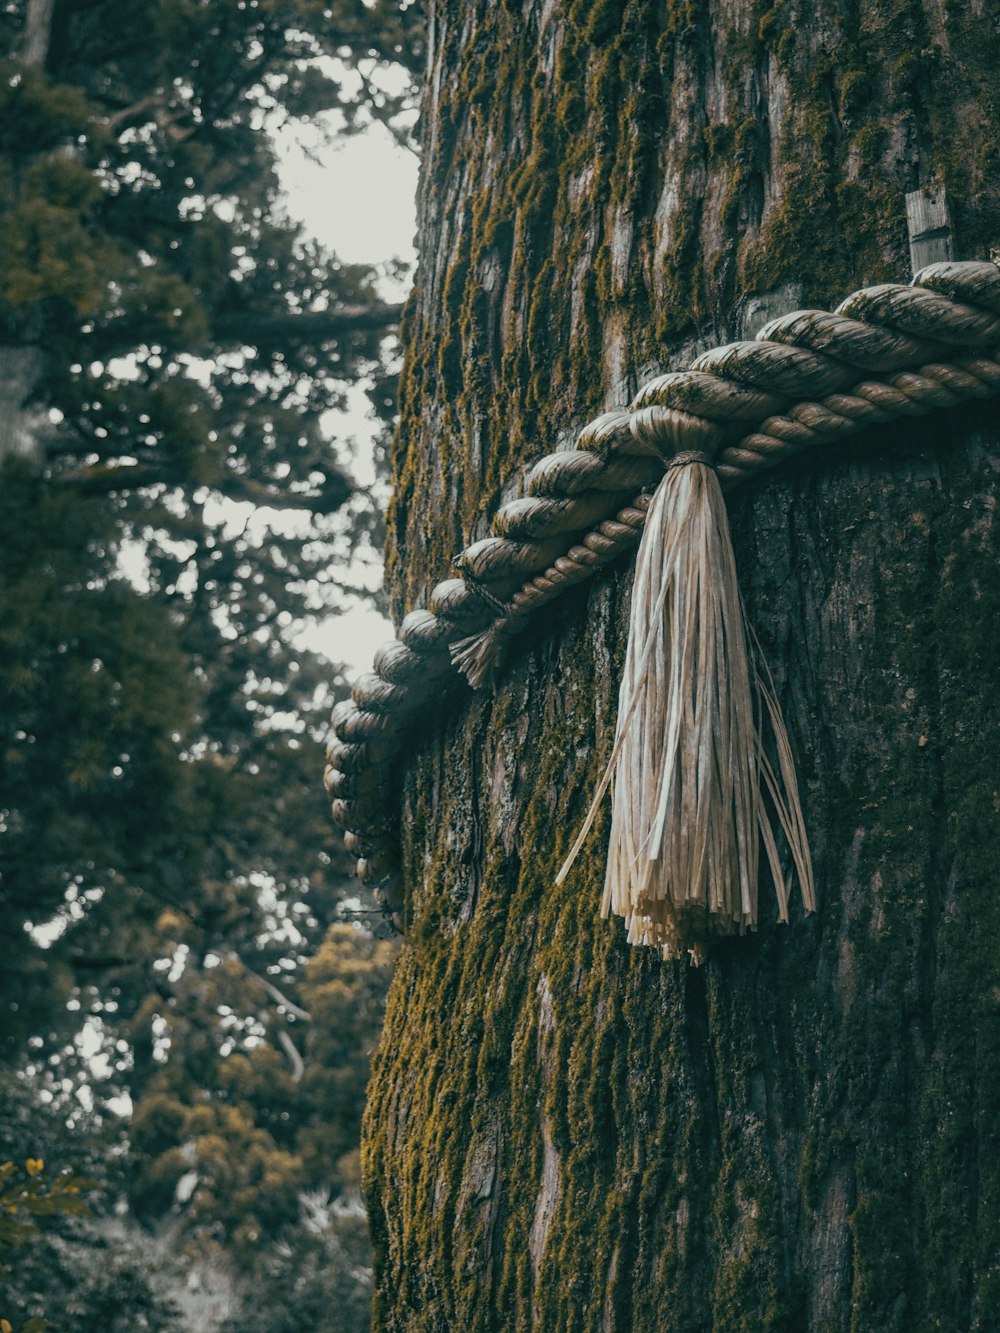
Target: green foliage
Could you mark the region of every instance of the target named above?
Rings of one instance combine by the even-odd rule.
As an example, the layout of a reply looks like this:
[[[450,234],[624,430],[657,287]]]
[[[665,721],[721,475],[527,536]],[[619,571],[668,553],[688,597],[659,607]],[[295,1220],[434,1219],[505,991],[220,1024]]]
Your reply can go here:
[[[68,1106],[57,1082],[4,1073],[0,1073],[0,1157],[17,1160],[28,1143],[34,1156],[9,1178],[18,1189],[30,1182],[48,1195],[44,1216],[26,1218],[33,1225],[22,1233],[17,1250],[0,1249],[3,1274],[0,1286],[0,1314],[16,1333],[37,1329],[127,1333],[143,1328],[148,1333],[178,1333],[180,1327],[169,1299],[159,1294],[148,1250],[119,1234],[121,1227],[110,1219],[126,1167],[120,1123],[82,1113],[77,1102],[74,1129],[67,1127]],[[42,1160],[62,1166],[60,1175],[50,1179],[51,1170],[36,1166]]]
[[[74,978],[65,961],[26,947],[25,926],[68,913],[83,922],[109,891],[111,914],[120,913],[123,899],[136,891],[124,879],[156,865],[171,844],[170,816],[180,817],[181,784],[186,776],[173,737],[186,728],[194,700],[175,625],[120,578],[114,577],[111,550],[103,546],[111,518],[94,502],[49,489],[30,466],[7,464],[0,489],[0,637],[5,667],[0,679],[0,794],[4,836],[0,845],[0,938],[6,962],[0,994],[4,1006],[3,1051],[11,1059],[45,1014],[65,1001]],[[111,942],[110,923],[90,920],[87,927],[101,952]]]
[[[190,1182],[180,1209],[185,1231],[193,1237],[205,1231],[224,1242],[239,1263],[256,1263],[261,1245],[291,1227],[299,1215],[301,1191],[324,1188],[345,1196],[359,1188],[357,1147],[370,1052],[376,1040],[395,949],[351,925],[335,923],[299,978],[280,979],[283,1001],[268,993],[263,979],[235,957],[188,968],[166,1001],[151,996],[139,1023],[158,1013],[161,1042],[170,1042],[170,1056],[152,1064],[133,1117],[130,1198],[137,1215],[151,1220],[172,1210],[182,1177]]]
[[[112,247],[95,235],[87,223],[100,196],[100,187],[93,174],[77,162],[50,158],[33,164],[24,175],[21,195],[0,219],[0,238],[6,257],[0,300],[14,309],[55,297],[70,307],[78,317],[96,314],[104,296],[107,269],[116,256]]]
[[[306,1229],[295,1245],[276,1245],[255,1268],[252,1294],[242,1301],[238,1314],[224,1324],[220,1333],[299,1333],[306,1328],[312,1333],[364,1333],[369,1327],[371,1296],[370,1251],[365,1217],[356,1210],[338,1214],[319,1201],[312,1201]]]
[[[380,107],[371,69],[409,38],[408,55],[416,49],[419,19],[411,7],[344,5],[347,31],[340,35],[329,11],[304,1],[220,7],[150,0],[130,8],[124,39],[114,5],[61,5],[44,68],[20,64],[17,29],[0,36],[0,237],[6,259],[0,287],[0,344],[45,348],[48,360],[42,377],[22,388],[60,413],[58,427],[44,443],[49,462],[64,484],[119,496],[129,508],[145,513],[151,484],[180,487],[187,497],[201,485],[250,502],[280,503],[327,515],[340,507],[350,490],[319,430],[319,416],[340,402],[345,384],[361,374],[379,374],[396,311],[377,300],[371,270],[343,264],[308,243],[280,211],[269,127],[321,109],[360,125],[377,112],[394,123],[413,99],[412,86]],[[331,60],[347,56],[368,70],[360,93],[346,97],[351,75]]]
[[[71,1175],[47,1176],[43,1159],[28,1157],[22,1165],[12,1162],[0,1162],[0,1273],[11,1264],[10,1250],[18,1247],[39,1231],[39,1219],[59,1216],[84,1215],[89,1210],[82,1194],[92,1183]]]
[[[324,664],[288,646],[297,627],[337,597],[330,544],[361,538],[372,521],[358,505],[338,516],[351,491],[318,422],[360,373],[377,371],[394,312],[376,301],[371,271],[345,266],[306,242],[279,211],[267,122],[342,102],[351,63],[415,59],[419,19],[407,5],[339,5],[335,13],[307,2],[217,6],[150,0],[121,17],[110,3],[60,5],[43,66],[19,60],[25,5],[8,6],[0,33],[0,240],[7,258],[0,286],[0,344],[42,358],[37,375],[5,389],[50,409],[26,459],[3,462],[0,592],[0,809],[2,816],[0,934],[14,963],[0,984],[7,1056],[82,982],[117,983],[119,969],[138,969],[163,904],[182,914],[200,947],[243,916],[248,939],[263,878],[323,904],[315,930],[328,923],[332,901],[322,797],[313,791],[329,688]],[[370,79],[351,110],[356,120],[375,94]],[[123,575],[123,554],[142,567],[136,587]],[[24,932],[42,925],[56,938],[51,948]],[[242,532],[221,500],[244,503]]]
[[[0,66],[0,147],[6,162],[20,168],[36,154],[55,150],[62,144],[92,131],[92,108],[83,89],[52,80],[37,68],[26,68],[8,53]]]
[[[15,1333],[49,1330],[55,1333],[70,1329],[75,1333],[177,1333],[192,1326],[181,1321],[176,1304],[161,1291],[166,1273],[152,1270],[149,1251],[136,1236],[126,1240],[112,1230],[99,1230],[105,1223],[78,1224],[74,1232],[46,1238],[34,1244],[30,1253],[22,1249],[7,1281],[5,1310],[13,1319],[8,1321]]]

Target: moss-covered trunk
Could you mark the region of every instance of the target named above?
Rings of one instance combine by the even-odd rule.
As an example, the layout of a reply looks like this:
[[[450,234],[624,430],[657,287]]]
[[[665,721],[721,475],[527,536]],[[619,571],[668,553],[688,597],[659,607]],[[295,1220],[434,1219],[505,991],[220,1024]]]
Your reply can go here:
[[[598,919],[604,852],[599,835],[561,889],[553,880],[609,749],[631,571],[622,566],[572,594],[516,645],[494,696],[455,694],[430,718],[401,769],[409,927],[370,1090],[365,1153],[377,1263],[376,1328],[390,1330],[900,1330],[995,1329],[1000,1308],[998,745],[997,409],[975,408],[872,433],[766,476],[731,499],[743,593],[778,684],[798,759],[817,869],[819,914],[714,947],[700,969],[627,947],[620,926]],[[983,257],[1000,237],[1000,16],[994,3],[777,5],[441,0],[431,4],[419,286],[409,313],[390,555],[390,583],[399,610],[418,603],[521,475],[522,465],[570,437],[596,410],[628,400],[640,381],[738,333],[748,297],[798,283],[803,305],[829,305],[867,281],[909,279],[903,193],[926,183],[947,185],[959,258]]]

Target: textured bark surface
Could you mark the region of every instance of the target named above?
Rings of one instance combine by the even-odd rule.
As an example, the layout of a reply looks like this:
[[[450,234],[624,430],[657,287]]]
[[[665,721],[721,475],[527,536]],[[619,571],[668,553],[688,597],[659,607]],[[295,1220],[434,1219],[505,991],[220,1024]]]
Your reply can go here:
[[[984,1330],[1000,1307],[997,814],[998,412],[994,405],[889,429],[786,467],[731,498],[743,594],[778,684],[798,760],[817,870],[819,914],[714,947],[700,970],[625,946],[620,926],[598,919],[606,823],[561,889],[552,882],[610,747],[631,572],[622,567],[568,596],[513,652],[494,697],[456,693],[430,717],[401,767],[409,927],[370,1090],[365,1156],[377,1265],[376,1328],[399,1330]],[[901,3],[838,7],[488,2],[431,5],[420,282],[409,315],[390,555],[397,609],[418,603],[530,462],[652,374],[732,335],[762,293],[801,283],[804,304],[830,305],[866,281],[909,278],[904,193],[938,177],[948,185],[959,258],[983,257],[1000,234],[1000,108],[991,89],[1000,54],[996,8]]]

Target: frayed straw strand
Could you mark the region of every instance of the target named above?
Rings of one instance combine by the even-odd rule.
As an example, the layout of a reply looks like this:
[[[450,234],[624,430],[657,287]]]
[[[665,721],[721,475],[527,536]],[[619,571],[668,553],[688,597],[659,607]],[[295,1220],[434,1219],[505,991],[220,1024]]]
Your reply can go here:
[[[480,689],[491,682],[499,664],[502,650],[501,640],[495,622],[481,631],[453,643],[449,650],[452,663],[458,672],[464,674],[473,689]]]

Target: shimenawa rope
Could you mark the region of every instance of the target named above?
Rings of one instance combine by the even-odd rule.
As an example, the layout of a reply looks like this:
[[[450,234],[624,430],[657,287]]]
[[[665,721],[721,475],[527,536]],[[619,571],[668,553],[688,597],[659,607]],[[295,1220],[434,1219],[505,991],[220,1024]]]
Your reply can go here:
[[[576,449],[545,456],[527,475],[527,496],[504,505],[493,519],[494,536],[473,544],[454,561],[463,577],[436,585],[428,609],[411,612],[347,700],[336,707],[325,779],[348,849],[358,854],[358,870],[390,913],[398,913],[401,898],[394,835],[386,816],[385,775],[415,713],[460,670],[476,686],[490,678],[508,641],[545,605],[635,544],[657,502],[647,488],[705,473],[715,486],[730,486],[792,454],[900,416],[917,416],[1000,392],[1000,271],[992,263],[949,263],[930,265],[908,286],[887,284],[855,292],[833,312],[805,311],[783,316],[762,329],[756,340],[719,347],[698,358],[689,370],[659,376],[643,387],[627,411],[607,413],[583,429]],[[718,819],[695,813],[694,836],[683,831],[692,810],[676,807],[678,787],[668,783],[656,806],[655,845],[677,838],[688,848],[689,868],[678,898],[644,899],[641,909],[609,879],[605,905],[627,916],[631,937],[675,952],[709,932],[750,927],[756,920],[756,870],[716,844]],[[807,909],[813,888],[787,739],[773,696],[751,681],[749,707],[775,730],[777,774],[757,741],[740,762],[765,785],[784,831]],[[711,886],[689,903],[690,857],[701,867],[709,858],[735,867],[729,882],[739,885],[738,899],[719,890],[716,870],[706,870]],[[654,591],[651,605],[690,622],[690,598],[674,577]],[[783,917],[789,896],[770,827],[759,826]],[[622,712],[664,714],[638,673]],[[613,814],[611,866],[638,866],[635,851]],[[688,713],[707,687],[700,666],[694,677],[673,684]],[[658,635],[651,617],[639,626],[636,665]],[[714,469],[696,460],[671,468],[670,460],[691,450],[714,457]],[[749,852],[757,835],[744,818],[736,842]],[[645,907],[668,899],[674,904],[658,924]],[[729,754],[726,727],[705,753]],[[658,544],[673,543],[673,533],[657,512]],[[725,689],[732,661],[714,677]],[[707,710],[719,720],[723,699]],[[687,736],[690,754],[704,742]],[[733,572],[724,579],[737,597]],[[660,643],[661,670],[670,669]],[[721,630],[728,653],[730,631]],[[637,883],[651,885],[645,870]]]

